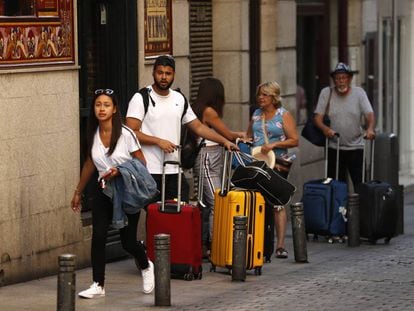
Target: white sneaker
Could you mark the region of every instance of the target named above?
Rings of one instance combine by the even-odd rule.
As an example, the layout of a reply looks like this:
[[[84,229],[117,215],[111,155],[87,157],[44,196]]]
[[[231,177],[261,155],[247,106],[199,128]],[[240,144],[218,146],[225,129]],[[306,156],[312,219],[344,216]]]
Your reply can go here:
[[[149,260],[148,259],[149,267],[145,269],[144,269],[141,271],[143,283],[143,292],[146,294],[148,294],[152,292],[154,288],[155,284],[154,277],[154,267],[153,263]]]
[[[83,291],[78,293],[78,297],[79,296],[83,298],[87,298],[89,299],[103,297],[105,296],[105,290],[103,287],[99,286],[97,282],[94,282],[90,287],[89,289]]]

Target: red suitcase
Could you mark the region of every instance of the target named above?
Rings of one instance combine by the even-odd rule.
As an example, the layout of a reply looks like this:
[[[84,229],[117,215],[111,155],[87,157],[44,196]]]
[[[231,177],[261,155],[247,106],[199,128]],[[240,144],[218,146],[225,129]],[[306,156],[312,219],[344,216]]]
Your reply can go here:
[[[187,280],[202,279],[202,253],[201,230],[201,216],[200,209],[193,205],[183,202],[177,203],[181,201],[181,189],[178,185],[178,191],[177,201],[165,201],[165,174],[163,171],[161,202],[154,203],[149,205],[147,211],[147,239],[146,244],[148,257],[154,262],[154,236],[162,233],[170,235],[170,243],[171,277],[180,278]],[[164,169],[166,164],[174,164],[179,165],[179,162],[164,161]],[[182,173],[180,171],[177,184],[181,186]]]

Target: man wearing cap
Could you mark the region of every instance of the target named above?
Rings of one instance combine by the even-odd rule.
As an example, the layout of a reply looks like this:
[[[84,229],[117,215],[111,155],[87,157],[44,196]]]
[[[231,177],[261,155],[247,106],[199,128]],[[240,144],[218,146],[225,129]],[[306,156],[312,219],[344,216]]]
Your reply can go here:
[[[323,89],[320,94],[315,112],[315,117],[314,122],[322,131],[326,137],[332,138],[329,143],[328,154],[328,176],[334,178],[336,170],[336,140],[334,136],[338,133],[340,137],[339,176],[339,180],[346,182],[346,174],[348,170],[351,177],[354,187],[362,182],[362,170],[363,156],[364,136],[371,140],[375,138],[375,118],[372,107],[364,90],[359,87],[351,86],[353,72],[348,65],[339,62],[331,74],[334,84],[333,88],[327,87]],[[330,126],[325,125],[322,120],[326,112],[330,119]],[[365,119],[365,134],[362,126],[361,119]],[[328,101],[329,105],[327,110]]]
[[[153,85],[147,86],[150,101],[147,112],[145,111],[143,99],[141,93],[135,93],[129,103],[126,118],[126,122],[127,126],[134,130],[142,146],[142,150],[147,162],[147,168],[154,178],[160,191],[161,185],[164,152],[166,161],[176,161],[178,155],[176,151],[180,141],[181,124],[186,124],[196,135],[218,143],[229,149],[239,150],[237,146],[203,124],[199,121],[189,105],[184,115],[185,99],[183,95],[177,91],[170,88],[174,81],[175,73],[175,61],[173,57],[169,55],[163,55],[158,57],[155,61],[153,69]],[[178,167],[174,165],[166,165],[165,170],[166,177],[165,188],[165,199],[172,199],[177,197]],[[189,197],[188,190],[188,185],[184,177],[182,180],[182,190],[181,197],[183,201],[188,201]]]

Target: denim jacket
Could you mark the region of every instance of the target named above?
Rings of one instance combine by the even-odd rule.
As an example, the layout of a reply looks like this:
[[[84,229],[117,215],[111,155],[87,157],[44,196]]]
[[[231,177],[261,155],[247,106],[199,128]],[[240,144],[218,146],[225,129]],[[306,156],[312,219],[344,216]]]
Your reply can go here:
[[[125,162],[117,167],[121,175],[108,182],[103,192],[106,195],[112,199],[113,205],[113,214],[112,227],[119,229],[125,227],[127,224],[127,219],[126,214],[134,214],[138,213],[140,209],[155,201],[155,199],[158,195],[159,192],[155,181],[146,168],[138,159],[133,158],[133,159]]]

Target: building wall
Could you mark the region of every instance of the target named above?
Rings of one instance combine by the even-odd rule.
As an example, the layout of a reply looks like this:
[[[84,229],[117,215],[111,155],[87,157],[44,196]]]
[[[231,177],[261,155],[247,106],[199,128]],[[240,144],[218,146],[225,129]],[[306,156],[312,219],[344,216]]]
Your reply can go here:
[[[72,212],[69,205],[79,174],[79,119],[78,74],[77,67],[56,69],[30,70],[0,71],[0,106],[2,110],[0,117],[1,136],[0,163],[1,174],[0,183],[0,285],[34,278],[57,271],[57,256],[65,252],[77,253],[79,266],[84,264],[88,257],[88,241],[84,239],[84,234],[79,215]]]
[[[231,129],[236,130],[246,130],[248,125],[249,111],[249,29],[248,21],[249,19],[249,0],[212,0],[213,6],[213,73],[215,77],[221,80],[225,88],[226,102],[224,110],[224,119]]]
[[[412,121],[414,118],[414,108],[412,104],[414,100],[414,78],[413,74],[414,70],[414,59],[413,55],[414,47],[414,25],[413,21],[414,13],[414,1],[403,0],[405,1],[398,1],[398,15],[401,19],[402,27],[400,45],[401,43],[401,48],[399,54],[401,72],[400,83],[400,141],[400,174],[412,180],[412,176],[414,175],[414,138],[412,134],[414,130],[414,126]]]
[[[176,63],[176,68],[175,81],[173,85],[173,89],[179,87],[184,94],[189,95],[190,93],[190,73],[189,50],[189,2],[186,0],[172,0],[172,22],[173,32],[172,36],[173,40],[173,53]],[[152,70],[153,70],[154,58],[145,59],[144,42],[144,1],[137,1],[138,27],[138,84],[137,89],[153,83]]]

